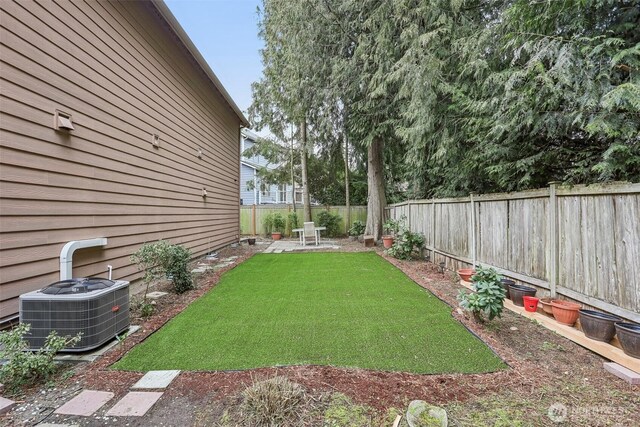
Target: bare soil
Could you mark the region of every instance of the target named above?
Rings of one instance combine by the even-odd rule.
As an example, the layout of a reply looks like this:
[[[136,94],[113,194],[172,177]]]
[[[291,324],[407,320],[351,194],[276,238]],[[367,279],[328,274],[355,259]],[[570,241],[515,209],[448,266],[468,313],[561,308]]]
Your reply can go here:
[[[559,409],[563,425],[616,426],[636,426],[640,417],[640,387],[630,385],[604,371],[602,364],[606,360],[528,319],[506,310],[501,318],[486,324],[478,324],[458,309],[456,297],[461,288],[452,272],[441,274],[435,265],[421,261],[400,261],[387,257],[380,248],[364,248],[363,243],[339,240],[341,251],[376,250],[418,284],[451,306],[452,315],[493,349],[510,366],[506,370],[488,374],[430,375],[337,368],[326,366],[298,366],[257,369],[243,371],[183,372],[172,383],[156,406],[143,418],[128,417],[125,425],[226,425],[241,425],[239,412],[240,392],[256,380],[280,375],[304,386],[310,401],[304,425],[322,425],[322,412],[331,393],[343,393],[357,405],[364,405],[370,415],[366,425],[389,425],[390,413],[403,411],[411,400],[420,399],[444,407],[449,414],[450,425],[530,426],[559,425],[547,415],[552,404]],[[197,289],[181,295],[170,294],[157,301],[154,314],[148,320],[133,316],[132,324],[141,324],[141,329],[93,363],[74,366],[71,377],[59,376],[55,386],[27,389],[17,409],[0,418],[0,425],[35,425],[39,422],[58,423],[64,422],[82,425],[121,425],[123,420],[104,416],[105,409],[88,418],[55,415],[51,412],[82,389],[112,391],[119,400],[143,374],[110,370],[110,366],[128,351],[217,284],[221,274],[267,246],[243,244],[235,248],[227,248],[219,252],[219,259],[231,256],[239,256],[234,265],[199,277]]]

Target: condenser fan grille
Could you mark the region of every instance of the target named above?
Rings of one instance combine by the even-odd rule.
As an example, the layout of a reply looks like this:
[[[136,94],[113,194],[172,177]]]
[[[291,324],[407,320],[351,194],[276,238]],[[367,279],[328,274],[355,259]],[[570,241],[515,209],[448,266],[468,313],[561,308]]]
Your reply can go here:
[[[129,281],[111,281],[107,279],[86,279],[82,278],[57,282],[41,290],[20,295],[20,321],[32,325],[29,334],[25,337],[31,350],[41,348],[50,332],[55,330],[60,336],[74,336],[81,332],[81,341],[75,347],[65,349],[65,351],[85,351],[100,346],[128,328],[130,323],[129,314]],[[80,290],[68,292],[75,287]]]

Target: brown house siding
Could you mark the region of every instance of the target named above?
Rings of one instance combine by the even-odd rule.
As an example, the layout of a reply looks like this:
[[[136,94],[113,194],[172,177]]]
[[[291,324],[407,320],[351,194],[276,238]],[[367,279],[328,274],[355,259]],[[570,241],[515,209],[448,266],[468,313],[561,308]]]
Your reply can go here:
[[[142,243],[162,239],[188,246],[196,256],[237,241],[239,230],[239,130],[244,121],[179,39],[153,3],[143,2],[64,1],[1,2],[0,73],[0,321],[16,314],[18,295],[59,279],[59,253],[65,242],[107,236],[107,247],[79,250],[74,256],[74,277],[100,275],[112,264],[114,278],[132,280],[140,276],[128,258]],[[75,130],[68,132],[53,129],[55,110],[71,114]],[[161,136],[158,149],[151,144],[152,134]]]

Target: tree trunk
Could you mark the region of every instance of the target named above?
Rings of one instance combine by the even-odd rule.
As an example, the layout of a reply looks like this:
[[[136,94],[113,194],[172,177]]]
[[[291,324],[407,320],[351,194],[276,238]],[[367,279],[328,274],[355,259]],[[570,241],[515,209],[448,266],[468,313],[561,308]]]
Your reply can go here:
[[[344,156],[345,168],[345,198],[346,210],[345,231],[348,235],[348,231],[351,225],[350,199],[349,180],[349,160],[348,143],[348,139],[345,135],[345,152]]]
[[[383,169],[383,140],[379,137],[375,137],[368,149],[368,169],[367,173],[368,181],[368,196],[366,234],[374,236],[374,238],[377,242],[381,237],[384,212],[386,205],[386,199],[384,190]]]
[[[307,161],[308,157],[307,138],[307,129],[306,118],[304,118],[301,123],[300,130],[301,156],[302,181],[303,193],[303,202],[304,222],[311,222],[311,209],[308,185],[308,176]]]
[[[294,143],[293,130],[291,127],[291,131],[290,135],[291,139],[290,144],[290,159],[291,171],[290,169],[291,177],[291,192],[293,211],[295,214],[296,210],[296,202],[295,198],[296,194],[296,188],[294,168]]]

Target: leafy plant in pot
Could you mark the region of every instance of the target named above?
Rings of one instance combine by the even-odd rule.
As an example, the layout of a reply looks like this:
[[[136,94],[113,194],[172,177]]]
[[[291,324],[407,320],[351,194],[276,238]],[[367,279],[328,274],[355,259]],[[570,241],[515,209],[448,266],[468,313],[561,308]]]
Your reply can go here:
[[[494,268],[485,268],[478,266],[476,270],[476,274],[472,277],[473,283],[474,293],[467,293],[462,289],[457,297],[460,302],[460,306],[473,314],[474,319],[478,322],[484,322],[485,315],[489,321],[496,317],[500,317],[504,307],[503,303],[506,295],[506,293],[500,281],[501,277]]]
[[[286,220],[282,214],[276,212],[271,215],[273,215],[272,224],[272,236],[273,240],[280,240],[284,231],[286,224]]]
[[[382,236],[383,244],[384,248],[388,249],[393,246],[395,236],[398,235],[399,232],[405,219],[405,216],[403,216],[397,220],[390,218],[385,221],[383,225],[383,229],[385,234]]]
[[[263,222],[264,229],[266,234],[271,234],[273,240],[280,240],[286,225],[286,221],[283,215],[277,212],[272,212],[264,217]]]

